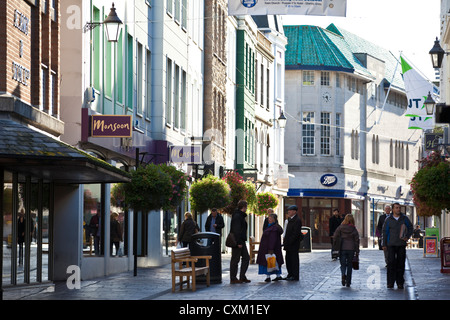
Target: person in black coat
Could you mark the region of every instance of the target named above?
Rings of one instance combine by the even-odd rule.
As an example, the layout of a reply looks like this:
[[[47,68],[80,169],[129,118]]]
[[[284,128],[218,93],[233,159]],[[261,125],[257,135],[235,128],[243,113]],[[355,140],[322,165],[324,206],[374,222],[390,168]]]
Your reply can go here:
[[[193,220],[192,214],[190,212],[186,212],[185,215],[185,219],[181,225],[177,240],[177,246],[180,241],[182,245],[182,247],[188,247],[190,243],[192,240],[192,235],[200,231],[197,223]]]
[[[241,283],[247,283],[251,281],[246,278],[246,272],[249,266],[250,258],[246,244],[247,238],[247,227],[248,227],[246,219],[247,202],[244,200],[240,200],[238,203],[238,207],[236,211],[232,215],[230,232],[234,234],[238,246],[232,248],[232,252],[230,264],[230,284]],[[240,277],[238,280],[237,277],[238,265],[242,257],[240,273]]]
[[[333,238],[335,230],[340,226],[343,220],[338,209],[337,208],[333,210],[333,214],[331,218],[330,216],[329,223],[329,234],[331,241],[332,248],[333,246]],[[337,254],[333,254],[333,248],[331,250],[332,259],[333,261],[337,260],[338,255]]]
[[[218,212],[216,208],[211,209],[211,213],[207,218],[205,225],[205,230],[208,232],[213,232],[218,233],[221,237],[222,233],[222,229],[225,227],[224,221],[222,215]]]
[[[382,229],[385,221],[388,216],[390,216],[391,212],[391,207],[388,205],[386,205],[384,209],[384,213],[379,217],[377,225],[376,234],[378,238],[379,251],[380,250],[382,250],[384,251],[384,255],[386,266],[386,268],[388,263],[387,250],[383,250],[383,249],[382,244]]]
[[[299,269],[300,265],[299,258],[299,254],[300,242],[303,237],[301,231],[302,227],[302,223],[300,218],[297,214],[298,207],[294,205],[288,208],[288,221],[285,234],[283,245],[286,252],[286,266],[288,274],[283,280],[295,281],[299,281]]]

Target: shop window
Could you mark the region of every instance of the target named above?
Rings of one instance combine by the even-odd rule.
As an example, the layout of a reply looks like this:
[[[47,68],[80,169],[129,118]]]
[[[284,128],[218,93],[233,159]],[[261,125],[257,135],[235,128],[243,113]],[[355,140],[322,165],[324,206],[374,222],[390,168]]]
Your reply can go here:
[[[5,171],[2,175],[3,181],[3,221],[2,258],[2,285],[10,285],[38,283],[49,280],[49,233],[50,229],[49,222],[50,185],[45,183],[41,180],[34,179],[30,176],[25,176]]]
[[[83,217],[83,250],[84,256],[102,256],[104,253],[104,229],[103,224],[104,218],[102,214],[101,193],[101,184],[85,184],[84,188]]]

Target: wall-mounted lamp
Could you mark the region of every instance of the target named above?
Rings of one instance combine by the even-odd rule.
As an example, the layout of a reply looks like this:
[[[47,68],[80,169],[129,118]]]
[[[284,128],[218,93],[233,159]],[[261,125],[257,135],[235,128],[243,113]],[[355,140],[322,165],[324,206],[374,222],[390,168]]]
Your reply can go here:
[[[117,16],[115,6],[114,8],[114,3],[112,3],[112,7],[110,12],[106,19],[102,22],[87,22],[82,31],[86,33],[88,31],[92,30],[98,26],[104,24],[106,29],[107,39],[110,42],[117,42],[119,36],[120,26],[123,24],[119,17]]]
[[[282,110],[281,113],[278,119],[277,120],[280,127],[281,128],[285,128],[287,121],[287,119],[284,114]]]
[[[426,111],[427,115],[433,115],[434,111],[434,106],[435,108],[436,103],[432,97],[430,92],[429,92],[427,97],[425,101],[424,100],[424,104]]]
[[[450,53],[444,51],[440,45],[438,38],[436,36],[436,39],[433,47],[429,52],[429,53],[431,57],[433,68],[438,69],[436,68],[441,68],[444,55],[444,54],[447,55]]]

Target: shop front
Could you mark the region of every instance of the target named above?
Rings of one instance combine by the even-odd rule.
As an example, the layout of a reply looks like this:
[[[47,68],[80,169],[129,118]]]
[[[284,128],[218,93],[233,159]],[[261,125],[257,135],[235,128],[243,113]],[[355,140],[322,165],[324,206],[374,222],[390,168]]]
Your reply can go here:
[[[309,189],[290,189],[284,203],[286,213],[288,207],[296,204],[299,209],[299,214],[302,219],[303,225],[311,228],[312,243],[313,249],[326,249],[331,248],[331,240],[329,234],[329,219],[332,217],[334,209],[338,209],[342,216],[349,213],[353,214],[355,218],[356,226],[362,235],[363,226],[365,222],[364,213],[364,197],[356,194],[351,194],[341,190],[325,190],[319,189],[315,190]]]
[[[2,246],[0,248],[2,281],[0,285],[4,288],[17,285],[41,283],[66,279],[69,266],[80,266],[80,252],[78,244],[81,237],[78,229],[79,211],[82,201],[82,184],[104,184],[129,181],[127,173],[38,131],[27,125],[8,119],[0,119],[0,181],[2,185],[0,197],[0,210]]]

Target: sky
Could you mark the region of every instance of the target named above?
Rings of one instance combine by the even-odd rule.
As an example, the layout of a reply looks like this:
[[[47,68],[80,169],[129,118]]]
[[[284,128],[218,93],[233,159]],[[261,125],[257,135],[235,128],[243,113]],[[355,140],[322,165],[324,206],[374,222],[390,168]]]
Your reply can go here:
[[[315,25],[325,28],[331,23],[365,39],[396,54],[402,53],[407,60],[430,80],[435,81],[435,71],[432,67],[429,52],[433,46],[436,37],[440,38],[440,0],[347,0],[347,12],[346,17],[314,16],[283,16],[283,24],[288,25]]]

